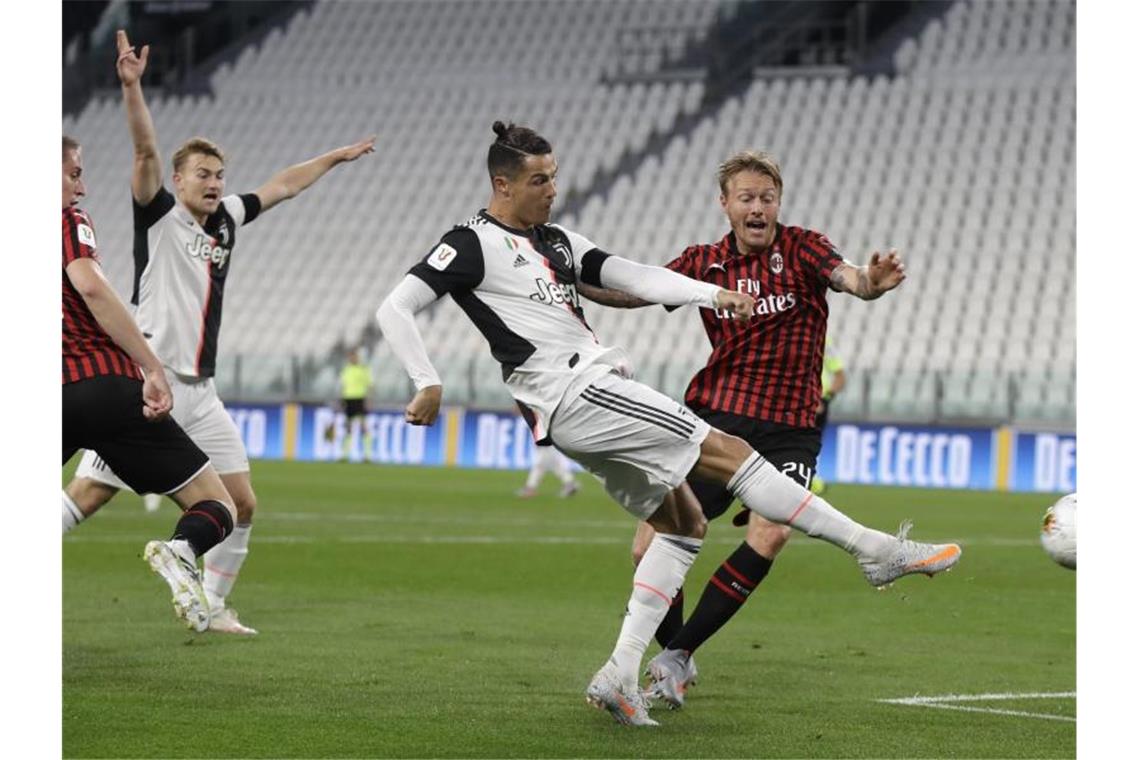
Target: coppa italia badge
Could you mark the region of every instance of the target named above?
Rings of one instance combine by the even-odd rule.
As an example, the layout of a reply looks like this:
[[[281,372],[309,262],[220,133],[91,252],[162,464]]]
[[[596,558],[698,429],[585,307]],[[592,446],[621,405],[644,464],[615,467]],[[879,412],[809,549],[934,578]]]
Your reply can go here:
[[[778,251],[774,251],[770,258],[770,269],[774,274],[778,274],[782,272],[784,267],[782,255]]]

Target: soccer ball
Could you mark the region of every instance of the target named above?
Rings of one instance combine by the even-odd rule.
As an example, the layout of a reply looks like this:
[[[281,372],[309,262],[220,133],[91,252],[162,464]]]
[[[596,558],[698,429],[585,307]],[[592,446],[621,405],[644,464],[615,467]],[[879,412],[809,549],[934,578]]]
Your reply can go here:
[[[1076,514],[1077,498],[1075,493],[1064,496],[1048,509],[1043,519],[1040,536],[1042,545],[1047,554],[1057,563],[1067,568],[1076,570],[1077,520]]]

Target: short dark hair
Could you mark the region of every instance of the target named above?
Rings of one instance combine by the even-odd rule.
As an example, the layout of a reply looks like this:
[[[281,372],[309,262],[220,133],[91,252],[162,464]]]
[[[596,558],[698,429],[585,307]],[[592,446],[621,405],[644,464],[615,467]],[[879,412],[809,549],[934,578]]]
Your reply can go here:
[[[532,129],[512,123],[505,124],[501,121],[497,121],[491,126],[497,137],[489,149],[487,163],[490,176],[506,176],[513,179],[522,168],[527,155],[544,155],[553,152],[551,144]]]
[[[65,159],[68,152],[80,148],[80,144],[78,140],[67,135],[63,135],[62,140],[62,152]]]

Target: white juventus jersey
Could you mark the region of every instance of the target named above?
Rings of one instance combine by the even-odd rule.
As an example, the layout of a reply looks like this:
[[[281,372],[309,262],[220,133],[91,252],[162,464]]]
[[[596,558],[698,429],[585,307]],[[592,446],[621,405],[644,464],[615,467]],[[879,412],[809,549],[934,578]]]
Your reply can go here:
[[[136,320],[155,353],[164,365],[179,375],[201,377],[214,376],[224,287],[238,227],[253,221],[261,210],[257,194],[227,195],[202,226],[164,186],[146,207],[134,202],[134,245],[135,279],[131,301],[136,307]]]
[[[529,230],[509,229],[483,211],[446,234],[426,257],[408,272],[426,282],[439,297],[449,293],[487,339],[493,356],[500,362],[504,380],[538,441],[547,439],[552,414],[571,382],[588,368],[600,365],[616,368],[629,364],[624,350],[602,346],[584,319],[576,284],[581,277],[583,257],[591,253],[598,268],[605,254],[584,237],[555,225],[541,225]]]

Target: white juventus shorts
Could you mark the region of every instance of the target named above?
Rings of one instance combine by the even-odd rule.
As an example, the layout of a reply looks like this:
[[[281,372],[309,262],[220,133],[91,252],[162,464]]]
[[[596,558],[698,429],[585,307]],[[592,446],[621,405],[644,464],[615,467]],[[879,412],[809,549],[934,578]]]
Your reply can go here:
[[[669,492],[683,483],[700,456],[700,447],[711,427],[683,405],[647,386],[619,375],[615,371],[597,377],[576,392],[571,388],[554,413],[551,436],[557,448],[600,479],[608,492],[623,508],[639,519],[646,519],[656,511]]]
[[[174,406],[171,416],[195,443],[206,453],[215,469],[221,475],[249,471],[249,460],[237,427],[225,409],[217,394],[213,378],[189,378],[175,374],[168,369],[166,375],[173,394]],[[92,450],[86,450],[76,470],[76,477],[89,478],[119,489],[130,490]]]

